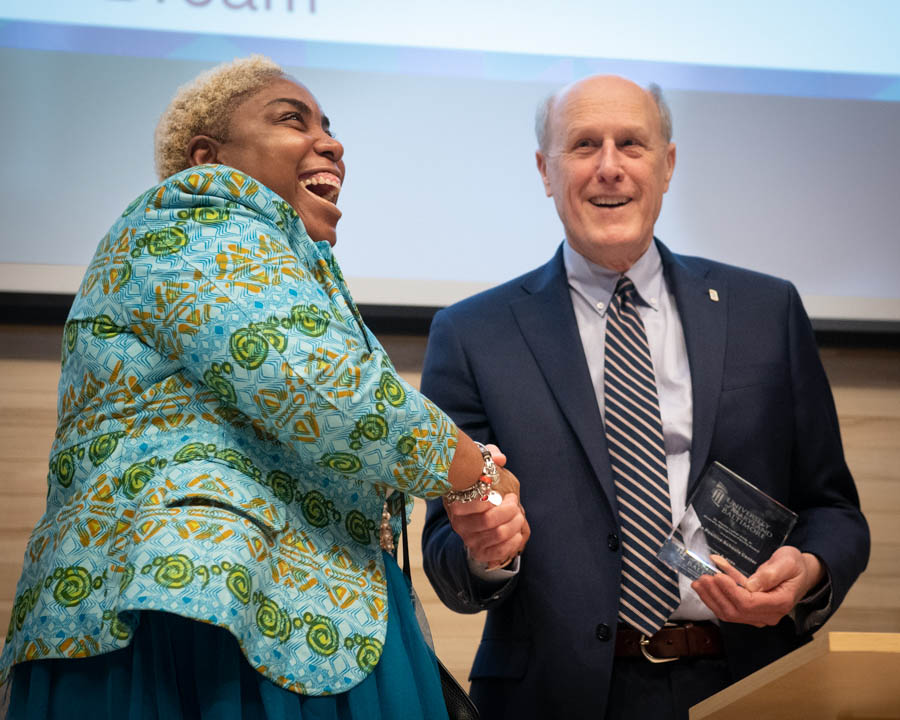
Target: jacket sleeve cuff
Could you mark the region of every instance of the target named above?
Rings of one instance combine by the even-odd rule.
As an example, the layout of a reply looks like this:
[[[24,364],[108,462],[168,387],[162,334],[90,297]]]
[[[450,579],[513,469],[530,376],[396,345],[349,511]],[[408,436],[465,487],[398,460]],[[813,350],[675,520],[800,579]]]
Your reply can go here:
[[[823,564],[825,575],[821,582],[796,604],[788,615],[794,623],[798,634],[805,634],[813,632],[821,626],[831,614],[833,609],[833,589],[830,574],[827,567]]]

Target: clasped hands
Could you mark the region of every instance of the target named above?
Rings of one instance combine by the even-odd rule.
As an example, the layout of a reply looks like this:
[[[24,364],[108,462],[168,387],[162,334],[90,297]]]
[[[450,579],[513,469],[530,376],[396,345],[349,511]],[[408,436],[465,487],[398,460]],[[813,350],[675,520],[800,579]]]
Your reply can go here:
[[[530,535],[530,528],[525,515],[525,511],[519,500],[519,482],[511,472],[505,468],[506,458],[495,445],[486,445],[499,469],[499,477],[492,489],[502,495],[502,501],[498,506],[488,501],[477,500],[463,503],[444,503],[452,528],[462,539],[472,559],[484,565],[487,570],[500,568],[510,563],[522,551]]]
[[[825,572],[821,562],[815,555],[800,552],[798,548],[791,546],[782,546],[748,578],[719,556],[710,556],[722,572],[716,575],[705,575],[692,583],[691,587],[721,621],[750,624],[756,627],[775,625],[822,580]]]

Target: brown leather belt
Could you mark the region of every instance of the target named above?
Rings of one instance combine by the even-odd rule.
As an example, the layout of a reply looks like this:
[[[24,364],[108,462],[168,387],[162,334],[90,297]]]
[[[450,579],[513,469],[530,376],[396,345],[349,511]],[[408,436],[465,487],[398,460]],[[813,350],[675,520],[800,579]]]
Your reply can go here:
[[[615,657],[642,657],[651,662],[666,662],[685,657],[720,656],[724,653],[720,631],[717,625],[711,622],[686,622],[677,624],[666,624],[655,634],[648,638],[638,631],[623,624],[618,625],[615,644]]]

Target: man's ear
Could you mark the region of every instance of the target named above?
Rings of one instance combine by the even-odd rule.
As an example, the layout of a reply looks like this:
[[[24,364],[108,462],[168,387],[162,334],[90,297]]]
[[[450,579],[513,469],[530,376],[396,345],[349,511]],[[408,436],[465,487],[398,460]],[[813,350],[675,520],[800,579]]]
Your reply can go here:
[[[541,175],[547,197],[552,197],[552,190],[547,173],[547,159],[539,149],[535,153],[537,167]]]
[[[670,180],[671,180],[674,171],[676,156],[676,145],[673,143],[669,143],[666,152],[666,156],[665,160],[666,164],[666,168],[664,192],[668,190]]]
[[[187,147],[187,154],[192,166],[219,162],[219,156],[221,145],[219,141],[211,137],[204,135],[197,135],[190,140]]]

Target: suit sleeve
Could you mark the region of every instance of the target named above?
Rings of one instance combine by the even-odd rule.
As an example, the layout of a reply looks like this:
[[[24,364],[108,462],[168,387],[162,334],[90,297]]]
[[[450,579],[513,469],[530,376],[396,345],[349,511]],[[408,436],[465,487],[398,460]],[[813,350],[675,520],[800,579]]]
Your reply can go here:
[[[447,311],[440,311],[432,322],[424,364],[421,385],[422,392],[450,415],[460,428],[477,440],[486,443],[493,441],[491,429],[482,404],[475,377],[462,342]],[[460,537],[452,529],[441,500],[430,500],[428,506],[422,538],[424,569],[438,596],[452,610],[463,613],[474,613],[502,602],[511,592],[517,581],[517,576],[505,581],[495,582],[482,580],[470,572],[465,548]]]
[[[860,510],[858,494],[844,457],[837,416],[830,387],[818,353],[814,333],[797,291],[791,285],[788,327],[795,438],[792,461],[792,482],[789,504],[799,515],[799,519],[787,542],[817,556],[824,564],[833,589],[828,613],[817,613],[812,629],[824,622],[828,615],[840,605],[853,582],[866,567],[870,545],[868,526]]]

